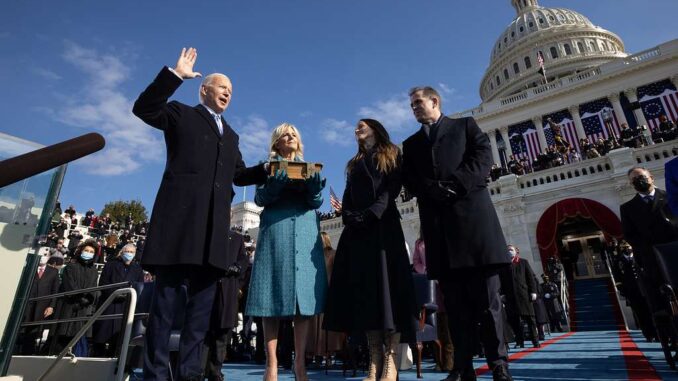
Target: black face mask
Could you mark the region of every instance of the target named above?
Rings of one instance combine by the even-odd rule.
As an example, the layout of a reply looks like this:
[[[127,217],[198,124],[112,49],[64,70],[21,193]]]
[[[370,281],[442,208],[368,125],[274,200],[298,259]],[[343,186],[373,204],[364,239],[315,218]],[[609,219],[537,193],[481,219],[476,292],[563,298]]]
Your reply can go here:
[[[633,185],[636,191],[643,193],[647,193],[648,192],[650,188],[650,184],[645,176],[639,176],[635,178],[634,178],[632,182]]]

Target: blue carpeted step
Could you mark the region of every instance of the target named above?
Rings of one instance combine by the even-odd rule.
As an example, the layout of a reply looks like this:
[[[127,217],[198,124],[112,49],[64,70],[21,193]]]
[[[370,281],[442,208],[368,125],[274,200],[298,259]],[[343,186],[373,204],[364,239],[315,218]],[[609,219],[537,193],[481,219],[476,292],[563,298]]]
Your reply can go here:
[[[575,280],[573,290],[573,300],[575,304],[575,315],[572,320],[577,331],[592,331],[615,330],[618,324],[615,314],[615,307],[613,303],[616,303],[615,297],[608,286],[609,280],[605,278],[601,279]]]

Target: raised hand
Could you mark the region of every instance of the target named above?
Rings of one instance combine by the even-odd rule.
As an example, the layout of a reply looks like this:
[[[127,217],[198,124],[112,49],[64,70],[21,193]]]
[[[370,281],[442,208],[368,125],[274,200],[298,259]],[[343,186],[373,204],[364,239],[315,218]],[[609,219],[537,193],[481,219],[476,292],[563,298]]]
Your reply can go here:
[[[194,72],[193,69],[197,56],[197,49],[190,47],[187,49],[183,47],[179,57],[176,65],[174,71],[184,79],[190,79],[203,76],[198,72]]]

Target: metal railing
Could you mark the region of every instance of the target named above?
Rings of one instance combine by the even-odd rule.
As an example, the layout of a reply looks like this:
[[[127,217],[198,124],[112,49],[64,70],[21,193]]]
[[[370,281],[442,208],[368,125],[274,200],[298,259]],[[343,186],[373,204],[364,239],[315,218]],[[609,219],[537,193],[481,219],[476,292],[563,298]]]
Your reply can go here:
[[[563,308],[563,313],[565,317],[568,328],[571,332],[571,327],[570,322],[571,320],[569,315],[570,311],[569,302],[569,284],[564,274],[564,271],[560,271],[560,296],[561,304]]]
[[[43,300],[60,298],[61,297],[116,288],[98,308],[92,316],[84,317],[22,323],[21,327],[52,325],[63,323],[80,322],[86,322],[65,347],[61,351],[56,357],[51,365],[47,369],[37,380],[40,381],[46,381],[48,376],[57,366],[62,358],[68,356],[74,359],[76,358],[72,351],[77,342],[82,338],[97,320],[111,320],[125,318],[125,323],[116,372],[116,381],[124,381],[125,372],[124,372],[134,319],[147,316],[149,314],[135,314],[137,299],[136,291],[131,287],[131,282],[123,282],[54,294],[28,299],[32,302]],[[119,314],[103,315],[103,313],[118,297],[128,294],[126,314]]]

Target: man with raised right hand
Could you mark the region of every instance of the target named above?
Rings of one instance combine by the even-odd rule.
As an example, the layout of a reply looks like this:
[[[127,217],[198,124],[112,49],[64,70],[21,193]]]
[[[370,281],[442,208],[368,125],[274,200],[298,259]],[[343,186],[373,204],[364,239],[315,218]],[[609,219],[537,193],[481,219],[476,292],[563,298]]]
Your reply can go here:
[[[133,107],[134,114],[151,126],[163,131],[167,152],[167,160],[160,187],[154,205],[142,261],[143,268],[155,274],[156,278],[145,342],[144,369],[144,381],[170,379],[168,346],[173,320],[180,319],[184,321],[179,344],[178,380],[202,380],[201,354],[202,344],[209,326],[209,319],[215,295],[217,281],[233,263],[227,263],[227,240],[230,223],[230,208],[233,184],[240,186],[262,183],[267,179],[266,163],[246,169],[238,147],[238,136],[221,116],[231,102],[232,84],[228,77],[217,72],[204,77],[199,91],[200,105],[189,106],[176,101],[167,101],[185,80],[200,77],[200,73],[193,70],[197,55],[196,48],[183,48],[175,68],[164,67],[154,80],[138,98]]]

